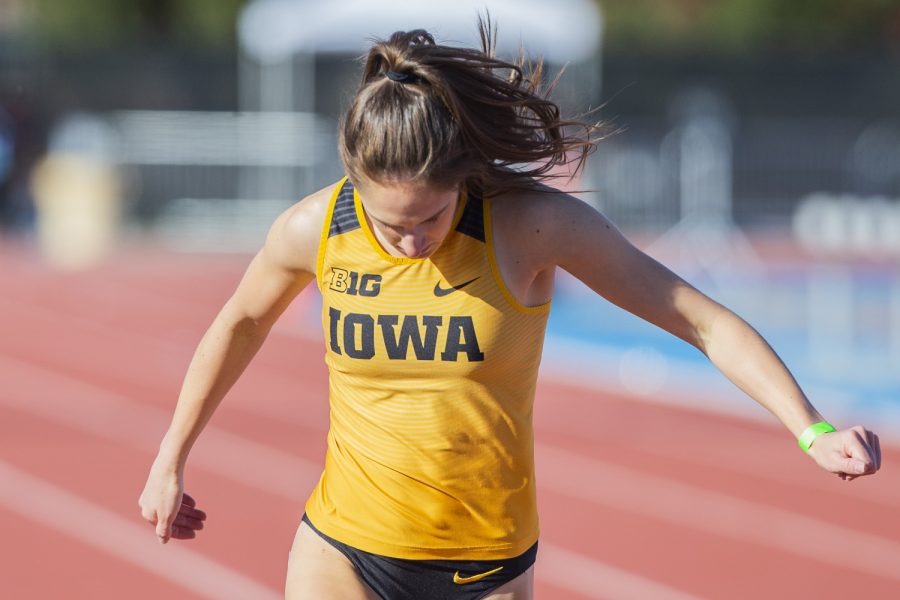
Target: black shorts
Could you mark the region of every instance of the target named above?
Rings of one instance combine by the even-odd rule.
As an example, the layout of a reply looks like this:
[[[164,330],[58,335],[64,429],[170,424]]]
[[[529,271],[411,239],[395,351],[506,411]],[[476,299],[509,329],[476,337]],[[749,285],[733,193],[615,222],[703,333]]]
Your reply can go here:
[[[419,560],[393,558],[362,551],[342,543],[324,534],[316,528],[304,513],[302,518],[317,534],[346,556],[355,567],[362,580],[384,600],[476,600],[484,597],[502,585],[522,574],[536,561],[537,542],[521,555],[510,559],[486,561],[452,560]]]

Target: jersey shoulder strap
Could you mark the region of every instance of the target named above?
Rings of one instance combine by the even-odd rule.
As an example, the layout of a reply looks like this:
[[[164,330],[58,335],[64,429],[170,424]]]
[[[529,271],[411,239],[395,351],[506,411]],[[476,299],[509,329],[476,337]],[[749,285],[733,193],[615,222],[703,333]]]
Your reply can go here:
[[[455,230],[460,233],[475,239],[483,243],[485,242],[485,235],[483,201],[482,196],[469,192],[467,195],[465,207]]]
[[[339,188],[331,213],[331,218],[328,233],[328,238],[361,228],[357,215],[354,200],[354,187],[349,178],[345,178]]]

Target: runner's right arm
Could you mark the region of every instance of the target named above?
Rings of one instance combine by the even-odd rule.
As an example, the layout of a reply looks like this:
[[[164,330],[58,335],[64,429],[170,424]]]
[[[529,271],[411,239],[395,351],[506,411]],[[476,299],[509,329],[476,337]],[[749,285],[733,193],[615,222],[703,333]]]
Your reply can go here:
[[[314,279],[318,245],[328,201],[333,185],[306,198],[283,213],[271,227],[264,246],[252,260],[231,298],[224,305],[199,343],[185,377],[170,426],[163,439],[139,501],[143,518],[155,526],[160,542],[165,543],[170,537],[191,538],[202,525],[198,510],[185,501],[183,490],[184,468],[191,448],[221,401],[262,345],[272,326],[294,298]]]

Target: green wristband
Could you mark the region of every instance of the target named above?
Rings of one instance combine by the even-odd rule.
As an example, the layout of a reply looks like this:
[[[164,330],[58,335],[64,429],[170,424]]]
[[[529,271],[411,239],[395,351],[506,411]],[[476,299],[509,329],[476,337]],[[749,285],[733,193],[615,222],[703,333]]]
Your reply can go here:
[[[836,429],[829,423],[823,421],[814,424],[810,426],[799,436],[798,441],[799,446],[806,452],[808,453],[813,441],[822,434],[836,431]]]

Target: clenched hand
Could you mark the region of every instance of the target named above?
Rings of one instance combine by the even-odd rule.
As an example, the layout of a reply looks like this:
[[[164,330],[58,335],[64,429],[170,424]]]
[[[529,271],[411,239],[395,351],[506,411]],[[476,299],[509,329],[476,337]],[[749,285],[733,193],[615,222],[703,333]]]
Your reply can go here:
[[[171,538],[180,539],[193,539],[197,531],[203,529],[206,513],[196,507],[196,501],[184,491],[180,478],[173,474],[169,476],[161,475],[152,472],[139,499],[142,517],[154,526],[159,541],[164,544]]]

